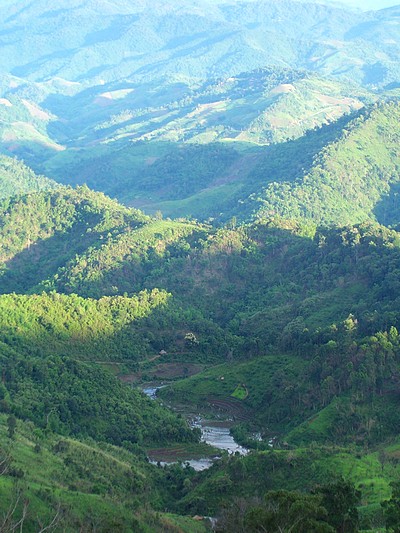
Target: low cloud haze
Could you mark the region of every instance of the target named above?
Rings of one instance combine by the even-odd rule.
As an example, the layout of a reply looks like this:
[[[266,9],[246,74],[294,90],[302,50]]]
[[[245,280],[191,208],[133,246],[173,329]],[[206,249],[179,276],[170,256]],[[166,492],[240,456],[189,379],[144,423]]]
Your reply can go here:
[[[399,5],[399,1],[387,0],[341,0],[341,2],[337,2],[347,6],[359,8],[363,10],[378,10],[397,5]]]

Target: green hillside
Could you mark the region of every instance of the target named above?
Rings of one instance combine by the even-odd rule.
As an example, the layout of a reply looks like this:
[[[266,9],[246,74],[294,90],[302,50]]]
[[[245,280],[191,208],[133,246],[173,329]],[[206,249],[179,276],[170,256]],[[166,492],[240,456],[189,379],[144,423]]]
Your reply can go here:
[[[391,100],[367,107],[353,116],[345,116],[333,123],[308,132],[298,139],[263,147],[236,144],[239,150],[235,152],[232,142],[227,146],[213,145],[179,148],[179,156],[165,155],[150,165],[139,182],[148,196],[147,201],[138,197],[132,203],[154,211],[158,209],[170,217],[185,213],[202,219],[210,217],[225,221],[234,216],[241,220],[276,216],[309,219],[318,224],[352,224],[370,220],[393,226],[398,223],[397,203],[398,149],[398,98],[394,96]],[[129,201],[128,185],[123,192]],[[215,171],[214,179],[209,179],[209,172]],[[191,187],[190,175],[196,185]],[[215,163],[211,156],[218,158]]]
[[[179,340],[197,324],[198,332],[204,334],[204,351],[219,352],[219,342],[232,343],[240,352],[249,350],[252,341],[255,353],[283,345],[291,346],[290,331],[304,324],[305,328],[329,327],[332,322],[345,319],[355,311],[365,334],[372,334],[386,323],[383,317],[395,311],[390,295],[398,260],[398,233],[379,225],[368,223],[336,229],[317,228],[314,223],[267,219],[248,225],[236,227],[233,220],[224,228],[218,229],[185,220],[174,221],[147,217],[138,211],[123,207],[99,193],[82,188],[34,194],[5,201],[1,218],[2,258],[2,293],[55,291],[67,294],[74,293],[86,298],[108,298],[83,304],[76,300],[54,299],[55,313],[61,315],[50,331],[65,337],[63,324],[68,323],[66,305],[78,320],[79,313],[71,310],[82,305],[91,307],[90,317],[106,326],[113,305],[127,309],[121,313],[121,328],[138,318],[147,325],[150,340],[159,323],[159,336],[153,337],[153,351],[167,339],[179,352]],[[40,326],[41,304],[37,297],[10,299],[5,295],[4,302],[26,312],[27,331]],[[378,313],[372,322],[368,317],[370,308]],[[141,329],[141,347],[146,345]],[[85,332],[84,323],[76,324]],[[134,299],[119,299],[118,295]]]
[[[123,446],[131,451],[178,444],[183,448],[197,444],[198,432],[191,433],[183,420],[118,381],[107,368],[137,380],[148,379],[174,365],[192,377],[175,382],[160,393],[165,400],[208,413],[216,410],[236,421],[235,436],[241,442],[260,451],[247,458],[224,462],[204,474],[184,473],[178,466],[172,481],[150,481],[150,491],[163,491],[150,502],[152,509],[167,508],[182,514],[213,513],[231,498],[259,494],[276,488],[312,490],[333,468],[358,485],[363,495],[363,513],[382,523],[378,503],[390,495],[389,482],[397,477],[396,466],[384,466],[380,473],[377,457],[396,457],[398,417],[399,347],[400,310],[397,294],[397,273],[400,268],[399,233],[373,223],[331,229],[275,218],[237,227],[234,220],[222,229],[184,220],[176,221],[147,217],[85,187],[36,193],[5,200],[2,207],[1,232],[3,266],[3,295],[0,299],[2,371],[1,408],[10,417],[29,420],[50,435],[90,439]],[[276,480],[260,482],[260,460],[270,466],[270,438],[276,449]],[[319,462],[312,473],[301,449],[314,449]],[[366,476],[364,460],[374,465],[374,485]],[[349,461],[359,454],[359,470],[349,470]],[[287,467],[296,463],[296,478],[287,475]],[[44,513],[50,516],[54,506],[46,502]],[[75,504],[71,520],[81,516]],[[7,294],[16,289],[31,294]],[[255,480],[250,491],[246,479]],[[47,486],[53,487],[53,481],[46,477]],[[89,495],[96,490],[87,486]]]
[[[307,0],[182,0],[132,1],[126,0],[4,0],[0,16],[0,274],[0,532],[177,533],[375,533],[400,531],[400,408],[400,213],[398,204],[400,165],[399,6],[373,11],[351,9],[334,2]]]
[[[122,231],[126,228],[136,228],[141,226],[149,219],[137,210],[129,210],[101,194],[97,194],[84,187],[76,190],[61,188],[55,192],[51,192],[8,198],[1,203],[2,231],[6,238],[2,241],[0,254],[3,265],[2,274],[3,280],[8,279],[14,290],[24,290],[43,279],[47,272],[51,273],[66,261],[92,245],[99,247],[106,236],[112,231]],[[13,280],[19,271],[20,282],[17,286]],[[3,292],[7,291],[7,282],[3,282]]]
[[[8,531],[22,520],[23,531],[34,532],[46,526],[50,530],[72,532],[79,530],[115,531],[149,533],[166,531],[188,533],[200,533],[206,530],[204,526],[187,517],[156,512],[150,508],[168,505],[168,485],[174,477],[173,469],[163,475],[144,460],[144,456],[138,451],[131,451],[104,442],[100,443],[88,438],[80,440],[40,429],[30,422],[18,420],[13,439],[8,438],[9,416],[3,413],[0,417],[0,454],[2,468],[0,474],[0,497],[1,526],[4,531]]]
[[[90,437],[96,440],[129,447],[133,444],[141,446],[179,442],[196,442],[199,436],[190,430],[186,423],[147,398],[142,393],[125,386],[107,371],[98,366],[83,363],[68,356],[62,358],[55,355],[25,356],[11,355],[7,345],[1,360],[1,370],[4,377],[2,387],[2,411],[10,412],[19,418],[33,421],[38,427],[50,429],[58,434]]]
[[[91,185],[111,190],[127,202],[154,212],[158,209],[169,216],[191,215],[204,220],[210,217],[227,220],[232,215],[245,219],[254,216],[277,216],[311,219],[317,223],[330,224],[350,224],[370,220],[392,225],[398,223],[396,203],[398,143],[398,119],[399,105],[396,97],[389,101],[376,104],[358,112],[353,119],[350,115],[314,131],[310,131],[298,139],[263,147],[251,145],[247,142],[175,145],[168,142],[136,143],[125,149],[97,149],[98,160],[83,152],[72,164],[77,176],[88,180]],[[55,165],[63,166],[63,156],[48,163],[49,173],[57,172]]]
[[[54,189],[57,185],[55,182],[43,176],[38,176],[28,167],[16,159],[4,156],[0,156],[0,198],[5,198],[13,196],[17,194],[23,194],[31,192],[36,192],[42,190]]]
[[[278,68],[263,69],[215,81],[165,84],[161,86],[148,84],[146,89],[127,81],[94,88],[70,94],[54,84],[26,83],[16,78],[6,79],[3,90],[4,99],[10,106],[3,105],[3,141],[1,151],[22,158],[36,170],[64,183],[73,185],[86,183],[91,187],[113,195],[132,205],[150,209],[158,202],[180,201],[208,189],[218,194],[215,189],[221,184],[237,182],[238,178],[245,179],[253,164],[252,148],[299,137],[311,129],[330,123],[374,101],[376,96],[348,83],[327,80],[300,71]],[[28,136],[18,134],[20,126],[31,130]],[[182,204],[183,214],[193,214],[193,209]],[[168,206],[163,206],[168,215]]]
[[[131,84],[107,87],[80,93],[71,98],[65,110],[58,104],[53,106],[60,116],[59,122],[51,122],[56,140],[66,146],[65,150],[50,153],[45,157],[27,157],[34,168],[64,183],[75,185],[83,183],[117,197],[126,203],[154,212],[161,201],[161,210],[168,215],[177,213],[198,216],[199,207],[190,206],[190,197],[210,193],[222,199],[225,193],[216,191],[219,186],[227,184],[237,190],[238,180],[245,180],[255,164],[263,157],[263,152],[256,147],[300,137],[309,130],[333,122],[375,100],[376,96],[354,86],[287,69],[270,68],[202,84],[201,87],[181,84],[172,84],[160,87],[147,86],[148,96],[152,95],[152,102],[143,102],[143,89]],[[216,203],[212,200],[203,202],[207,216],[215,216],[220,208],[214,205],[214,213],[208,207]],[[183,201],[171,209],[167,203]]]
[[[280,183],[276,181],[267,186],[257,200],[262,206],[259,211],[260,216],[273,214],[285,217],[304,218],[312,219],[317,223],[342,225],[374,219],[384,224],[397,224],[399,220],[396,202],[399,170],[398,136],[399,102],[395,101],[373,107],[365,112],[361,112],[359,117],[345,127],[338,140],[325,147],[316,158],[309,169],[305,169],[301,175],[294,175]],[[263,171],[257,168],[258,173]]]

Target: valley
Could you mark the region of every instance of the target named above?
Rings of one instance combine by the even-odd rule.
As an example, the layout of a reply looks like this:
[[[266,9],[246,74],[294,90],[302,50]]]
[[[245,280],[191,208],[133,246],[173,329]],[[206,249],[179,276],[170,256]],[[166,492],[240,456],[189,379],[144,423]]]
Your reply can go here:
[[[0,14],[0,314],[0,532],[10,532],[233,533],[395,533],[400,528],[400,335],[400,84],[400,6],[356,9],[336,2],[306,0],[130,1],[126,0],[6,0]]]

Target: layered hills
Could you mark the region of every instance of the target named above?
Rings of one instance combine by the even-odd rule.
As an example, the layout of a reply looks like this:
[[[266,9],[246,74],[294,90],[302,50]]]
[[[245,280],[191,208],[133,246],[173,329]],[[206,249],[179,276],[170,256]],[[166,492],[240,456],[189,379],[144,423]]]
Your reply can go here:
[[[106,368],[151,376],[163,362],[212,367],[164,390],[166,400],[226,409],[242,422],[235,430],[239,440],[261,450],[250,458],[222,464],[200,478],[188,473],[185,489],[175,489],[174,501],[168,481],[161,482],[164,496],[151,492],[154,506],[166,501],[176,511],[187,513],[213,511],[236,495],[250,495],[276,487],[293,460],[300,466],[303,486],[311,488],[322,480],[333,463],[345,474],[352,456],[351,446],[368,445],[371,450],[362,461],[372,461],[386,497],[390,497],[389,482],[397,473],[396,467],[383,471],[370,453],[395,454],[397,443],[398,322],[397,273],[399,269],[399,233],[373,223],[327,229],[309,222],[267,218],[239,227],[232,221],[222,229],[182,219],[177,221],[149,217],[85,188],[59,188],[4,200],[1,209],[2,272],[0,306],[1,325],[2,411],[32,421],[38,428],[66,436],[58,454],[77,445],[70,438],[99,440],[139,452],[157,443],[194,445],[197,439],[179,419],[119,383]],[[312,474],[302,454],[290,459],[291,449],[332,446]],[[272,464],[269,441],[273,436],[278,446],[290,448],[275,460],[276,480],[259,484],[257,471]],[[381,500],[361,470],[351,478],[362,487],[364,501],[373,506]],[[300,488],[289,475],[285,488]],[[43,448],[51,452],[49,441],[43,436]],[[101,498],[109,499],[109,489],[101,489]],[[254,440],[253,433],[259,431],[262,440]]]
[[[399,132],[398,7],[361,12],[332,3],[299,1],[147,2],[73,0],[52,2],[5,1],[1,14],[0,164],[0,531],[48,531],[205,532],[208,526],[201,516],[217,516],[219,532],[287,531],[324,533],[398,529],[400,336]],[[201,417],[217,417],[219,426],[229,425],[237,442],[248,448],[247,456],[221,454],[210,469],[198,473],[188,465],[162,463],[215,456],[220,452],[200,441]],[[140,390],[160,386],[158,401],[147,399]]]
[[[80,359],[98,360],[127,361],[134,365],[164,348],[169,354],[186,352],[189,357],[219,361],[232,360],[279,351],[301,354],[318,347],[345,334],[329,329],[335,324],[353,322],[352,333],[356,340],[396,325],[397,303],[395,290],[399,240],[397,232],[372,223],[330,229],[318,228],[310,222],[292,222],[282,219],[265,219],[246,226],[217,229],[193,222],[153,219],[119,206],[102,195],[84,188],[76,191],[70,189],[34,194],[9,202],[2,216],[2,330],[5,339],[21,352],[35,354],[73,355]],[[190,331],[197,339],[191,350],[184,337]],[[44,214],[49,225],[34,223]],[[29,293],[19,296],[6,294],[14,291]]]
[[[156,10],[151,2],[144,1],[136,4],[123,0],[113,2],[82,0],[71,2],[58,2],[56,6],[46,0],[31,3],[25,0],[6,5],[1,16],[1,24],[4,29],[2,41],[7,53],[2,56],[1,64],[2,70],[17,76],[37,81],[58,77],[84,85],[130,78],[143,82],[166,76],[205,78],[233,75],[267,65],[303,68],[329,75],[350,78],[367,86],[383,85],[397,80],[398,33],[396,8],[364,13],[330,5],[291,1],[223,2],[158,2]],[[30,30],[29,34],[24,30],[28,22]]]
[[[3,89],[4,101],[2,127],[2,149],[4,153],[22,158],[36,170],[66,184],[85,183],[135,205],[152,209],[151,204],[161,200],[182,200],[194,193],[232,181],[239,176],[245,180],[246,166],[250,169],[262,155],[248,153],[251,149],[300,137],[308,131],[336,120],[374,102],[377,96],[353,85],[329,80],[300,71],[279,68],[266,68],[237,76],[199,84],[171,83],[160,87],[149,85],[147,91],[133,83],[123,82],[81,91],[74,95],[51,95],[50,87],[14,79],[14,88]],[[182,214],[194,214],[182,205]],[[27,108],[29,102],[31,112],[35,111],[33,119]]]

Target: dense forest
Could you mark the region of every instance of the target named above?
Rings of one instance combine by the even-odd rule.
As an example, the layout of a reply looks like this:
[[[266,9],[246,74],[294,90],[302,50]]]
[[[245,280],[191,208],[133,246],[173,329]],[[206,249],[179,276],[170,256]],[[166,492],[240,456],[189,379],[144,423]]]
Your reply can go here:
[[[162,400],[210,409],[217,405],[238,419],[233,431],[236,439],[255,451],[247,457],[227,458],[203,474],[187,471],[186,489],[179,489],[172,503],[169,481],[162,482],[162,496],[174,513],[217,513],[235,498],[256,498],[269,491],[288,490],[281,497],[269,492],[267,498],[284,498],[282,505],[301,497],[296,491],[306,486],[310,492],[311,520],[315,511],[323,521],[320,496],[311,496],[333,468],[349,483],[357,483],[360,494],[354,504],[364,501],[359,521],[382,521],[386,510],[379,507],[381,493],[364,480],[362,469],[348,477],[348,463],[372,460],[387,499],[390,495],[389,481],[396,479],[397,428],[400,339],[400,311],[397,288],[400,267],[399,232],[373,222],[328,229],[311,221],[267,218],[239,226],[233,219],[222,228],[184,219],[175,221],[149,217],[83,187],[31,193],[2,201],[2,294],[0,298],[2,369],[1,407],[10,439],[21,420],[30,420],[41,436],[45,447],[50,435],[98,441],[124,447],[144,460],[146,448],[175,445],[198,446],[199,433],[189,430],[184,421],[124,385],[108,372],[117,365],[119,375],[134,373],[146,380],[157,374],[161,349],[165,366],[176,361],[184,368],[198,363],[201,372],[174,383],[160,392]],[[270,516],[267,505],[251,499],[241,506],[244,520],[281,520]],[[258,472],[276,468],[276,475],[260,480]],[[227,508],[220,523],[234,519]],[[284,472],[295,463],[295,479]],[[315,455],[312,472],[308,458],[312,450]],[[261,440],[254,440],[254,432],[261,434]]]
[[[176,1],[78,0],[5,0],[0,16],[0,253],[0,533],[22,532],[249,533],[316,533],[395,532],[400,530],[400,388],[399,41],[399,7],[364,11],[326,2],[279,0]]]

